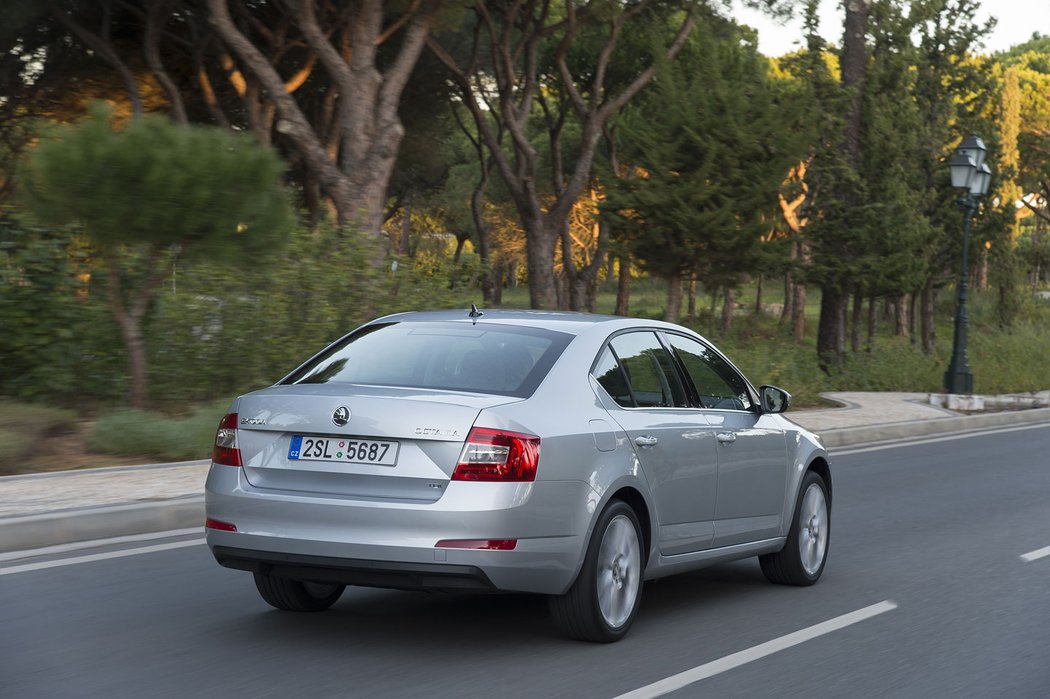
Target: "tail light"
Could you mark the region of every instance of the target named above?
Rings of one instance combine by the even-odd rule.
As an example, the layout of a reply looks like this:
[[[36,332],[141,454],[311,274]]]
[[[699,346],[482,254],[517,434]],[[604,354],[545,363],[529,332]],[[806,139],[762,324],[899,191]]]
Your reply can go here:
[[[212,463],[239,467],[243,466],[237,436],[237,429],[238,413],[227,413],[220,422],[216,434],[212,459]]]
[[[469,433],[452,476],[452,480],[467,481],[486,481],[517,482],[534,481],[538,463],[540,438],[532,435],[485,428],[473,427]]]

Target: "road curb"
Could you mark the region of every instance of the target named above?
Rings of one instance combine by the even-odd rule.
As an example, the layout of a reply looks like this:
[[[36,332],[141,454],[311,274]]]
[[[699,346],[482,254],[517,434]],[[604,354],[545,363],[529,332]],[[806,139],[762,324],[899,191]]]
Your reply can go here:
[[[84,469],[49,471],[0,476],[0,482],[32,480],[43,480],[66,477],[72,474],[96,474],[147,471],[159,471],[190,466],[203,466],[210,463],[210,459],[198,459],[185,461],[105,467],[96,467]]]
[[[67,510],[27,516],[0,519],[0,552],[19,551],[69,543],[129,535],[199,527],[204,528],[204,496],[200,495],[155,502],[144,502],[94,508],[83,510]]]
[[[900,423],[891,423],[825,430],[819,432],[827,449],[926,436],[964,432],[973,430],[1011,425],[1020,425],[1050,422],[1050,408],[1036,409],[939,418]]]

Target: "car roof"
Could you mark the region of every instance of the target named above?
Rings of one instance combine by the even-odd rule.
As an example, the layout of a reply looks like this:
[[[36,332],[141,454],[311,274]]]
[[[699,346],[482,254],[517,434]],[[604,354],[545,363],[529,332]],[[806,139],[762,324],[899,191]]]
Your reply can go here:
[[[576,335],[582,334],[602,324],[610,331],[622,328],[645,326],[671,329],[680,327],[663,321],[617,316],[565,311],[525,310],[479,309],[481,316],[474,318],[470,316],[470,309],[455,309],[451,310],[407,312],[389,315],[371,322],[375,323],[398,322],[423,322],[492,323],[528,327],[536,327]]]

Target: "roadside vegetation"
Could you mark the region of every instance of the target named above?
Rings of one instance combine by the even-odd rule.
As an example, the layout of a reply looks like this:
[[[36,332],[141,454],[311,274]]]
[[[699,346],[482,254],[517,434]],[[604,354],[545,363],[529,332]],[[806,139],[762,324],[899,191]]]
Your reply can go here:
[[[314,317],[246,293],[222,304],[206,294],[191,295],[192,300],[172,307],[168,289],[149,328],[151,366],[159,367],[152,383],[163,391],[148,410],[128,410],[122,405],[130,380],[116,369],[110,380],[75,396],[62,391],[26,392],[21,400],[0,403],[0,475],[46,468],[36,457],[44,440],[74,439],[88,454],[78,465],[99,466],[208,458],[217,422],[236,395],[274,382],[326,343],[368,318],[355,314],[353,308],[330,299],[320,300]],[[780,294],[767,292],[764,311],[755,312],[755,284],[742,285],[731,331],[721,330],[721,309],[711,310],[710,299],[698,298],[696,316],[681,321],[718,344],[753,382],[777,384],[793,394],[795,409],[823,406],[820,393],[831,391],[940,392],[951,348],[951,301],[938,311],[938,351],[926,354],[914,336],[895,336],[892,307],[880,310],[879,331],[872,348],[862,347],[829,373],[821,370],[813,360],[813,332],[798,341],[778,314]],[[1020,306],[1018,319],[1008,331],[999,325],[995,293],[976,293],[971,302],[970,358],[977,393],[995,394],[1037,391],[1050,387],[1050,302],[1031,295]],[[410,308],[463,308],[480,301],[473,290],[457,292],[447,289],[448,269],[400,271],[398,297],[388,298],[377,313]],[[636,279],[631,313],[640,317],[663,318],[667,284],[658,279]],[[527,289],[520,287],[505,290],[504,308],[528,308]],[[598,295],[598,312],[611,313],[617,297],[609,288]],[[90,328],[72,325],[66,343],[91,339]],[[810,298],[805,314],[814,320],[819,312],[820,296]],[[120,355],[119,339],[113,337],[109,347],[96,350]],[[183,281],[188,295],[196,275],[187,272]],[[85,363],[97,360],[86,354]]]
[[[239,393],[270,384],[343,333],[376,316],[407,309],[479,306],[596,311],[682,321],[718,343],[755,382],[782,385],[809,407],[827,390],[938,391],[950,350],[964,226],[946,163],[968,133],[983,137],[993,186],[973,217],[967,274],[971,291],[969,354],[978,393],[1044,390],[1050,383],[1050,308],[1034,296],[1050,284],[1050,38],[1039,34],[1005,52],[981,52],[992,24],[978,18],[976,3],[917,0],[844,3],[844,46],[825,43],[814,1],[794,4],[806,23],[799,50],[775,58],[760,54],[754,32],[701,2],[360,3],[361,13],[333,0],[79,3],[11,0],[0,25],[0,128],[0,396],[25,423],[1,426],[0,471],[33,468],[39,461],[66,463],[75,450],[103,450],[114,459],[177,459],[205,456],[223,403]],[[73,411],[60,419],[33,406]]]
[[[76,414],[72,411],[5,400],[0,403],[0,475],[19,470],[22,463],[32,454],[34,447],[47,437],[52,436],[75,429]]]
[[[98,419],[88,433],[87,444],[90,450],[97,453],[139,457],[148,456],[161,461],[179,461],[206,458],[210,453],[219,417],[224,413],[229,401],[196,406],[185,415],[173,415],[142,410],[122,410],[108,414]]]

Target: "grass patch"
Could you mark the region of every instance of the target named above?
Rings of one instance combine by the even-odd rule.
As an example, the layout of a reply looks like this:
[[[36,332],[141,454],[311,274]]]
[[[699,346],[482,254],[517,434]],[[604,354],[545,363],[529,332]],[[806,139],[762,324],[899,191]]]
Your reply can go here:
[[[196,407],[186,416],[175,417],[153,412],[134,410],[124,410],[99,418],[88,437],[88,445],[91,451],[108,454],[150,457],[166,461],[177,461],[207,458],[211,452],[217,425],[229,401]]]
[[[14,402],[0,402],[0,473],[16,470],[19,463],[29,456],[39,441],[49,436],[72,428],[75,418],[74,414],[70,411],[54,408]]]

